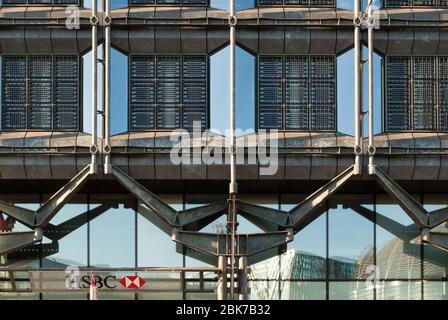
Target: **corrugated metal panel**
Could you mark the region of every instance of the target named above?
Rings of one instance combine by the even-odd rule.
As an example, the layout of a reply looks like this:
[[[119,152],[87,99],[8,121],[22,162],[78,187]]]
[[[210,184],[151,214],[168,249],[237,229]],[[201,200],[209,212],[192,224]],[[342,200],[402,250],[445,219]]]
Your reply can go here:
[[[130,63],[130,130],[159,129],[170,129],[182,127],[188,129],[192,129],[195,121],[200,121],[200,128],[205,129],[207,125],[208,89],[207,80],[207,56],[131,56]]]

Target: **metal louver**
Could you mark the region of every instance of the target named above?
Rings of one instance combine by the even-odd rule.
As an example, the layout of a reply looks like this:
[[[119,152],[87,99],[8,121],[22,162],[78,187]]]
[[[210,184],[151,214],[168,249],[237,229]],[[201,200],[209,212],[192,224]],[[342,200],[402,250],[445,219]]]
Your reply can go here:
[[[3,90],[2,107],[2,125],[4,130],[24,130],[28,129],[37,130],[79,130],[79,122],[80,103],[79,94],[79,56],[6,56],[2,57],[3,70],[2,75]]]
[[[208,93],[207,76],[207,56],[130,56],[130,130],[170,129],[181,128],[192,129],[197,122],[200,128],[205,129],[207,122]]]
[[[335,64],[334,56],[321,56],[288,55],[284,56],[259,56],[258,67],[258,101],[259,129],[306,130],[335,130],[335,124]]]

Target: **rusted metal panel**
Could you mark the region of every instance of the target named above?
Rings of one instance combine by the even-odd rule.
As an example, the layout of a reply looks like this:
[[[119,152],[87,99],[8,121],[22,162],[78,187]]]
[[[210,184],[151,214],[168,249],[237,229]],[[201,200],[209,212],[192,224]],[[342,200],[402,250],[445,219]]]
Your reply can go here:
[[[311,167],[312,161],[311,156],[303,152],[297,153],[289,152],[285,156],[285,180],[306,180],[310,179],[311,175]],[[285,147],[287,151],[293,151],[296,147],[299,150],[304,151],[308,150],[311,146],[311,137],[309,132],[285,132]]]

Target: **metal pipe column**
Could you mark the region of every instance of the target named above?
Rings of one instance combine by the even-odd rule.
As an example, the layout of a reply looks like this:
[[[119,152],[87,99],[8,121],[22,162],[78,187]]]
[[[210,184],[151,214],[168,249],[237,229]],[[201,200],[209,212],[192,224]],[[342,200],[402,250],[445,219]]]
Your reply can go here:
[[[374,103],[373,90],[373,30],[375,21],[373,20],[372,9],[372,0],[370,0],[368,4],[368,68],[368,126],[369,124],[368,133],[369,134],[368,141],[368,152],[369,156],[368,171],[369,175],[375,174],[374,156],[375,152],[373,126],[374,126],[373,101]]]
[[[226,256],[219,256],[218,261],[218,267],[220,270],[218,274],[217,295],[217,299],[220,300],[224,300],[226,299],[227,289],[227,267]]]
[[[97,10],[97,0],[92,0],[92,15],[91,19],[92,31],[92,92],[92,109],[91,113],[92,119],[91,118],[92,129],[91,156],[91,166],[90,173],[93,174],[97,173],[97,155],[98,151],[97,140],[97,63],[98,59],[97,48],[97,27],[98,23]]]
[[[110,154],[111,150],[110,141],[110,100],[111,102],[110,93],[110,85],[111,81],[110,74],[110,60],[111,38],[111,31],[110,8],[110,0],[105,0],[105,6],[104,11],[105,15],[104,19],[105,27],[104,56],[104,96],[104,152],[105,156],[104,165],[104,174],[111,174],[111,165]]]
[[[229,196],[228,224],[227,228],[230,235],[230,299],[234,300],[235,284],[235,269],[236,265],[235,261],[237,217],[236,206],[236,195],[237,191],[236,174],[236,156],[235,133],[235,41],[236,25],[237,21],[235,15],[235,4],[234,0],[230,0],[229,17],[230,41],[230,102],[229,109],[230,107],[230,138],[230,173]]]
[[[361,43],[360,39],[361,29],[361,22],[360,13],[359,0],[354,0],[354,46],[355,50],[354,55],[354,101],[355,123],[355,145],[354,149],[355,157],[354,174],[357,175],[361,173],[361,156],[362,152],[361,133],[361,105],[360,96],[361,90],[360,71],[361,59],[360,55],[361,51]]]

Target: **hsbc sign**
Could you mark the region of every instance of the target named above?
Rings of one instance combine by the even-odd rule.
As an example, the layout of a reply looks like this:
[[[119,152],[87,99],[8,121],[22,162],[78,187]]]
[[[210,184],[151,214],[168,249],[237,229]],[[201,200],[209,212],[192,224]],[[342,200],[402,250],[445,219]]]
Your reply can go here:
[[[140,288],[146,283],[144,279],[139,276],[125,276],[120,280],[120,284],[126,288],[131,289],[138,289]]]

